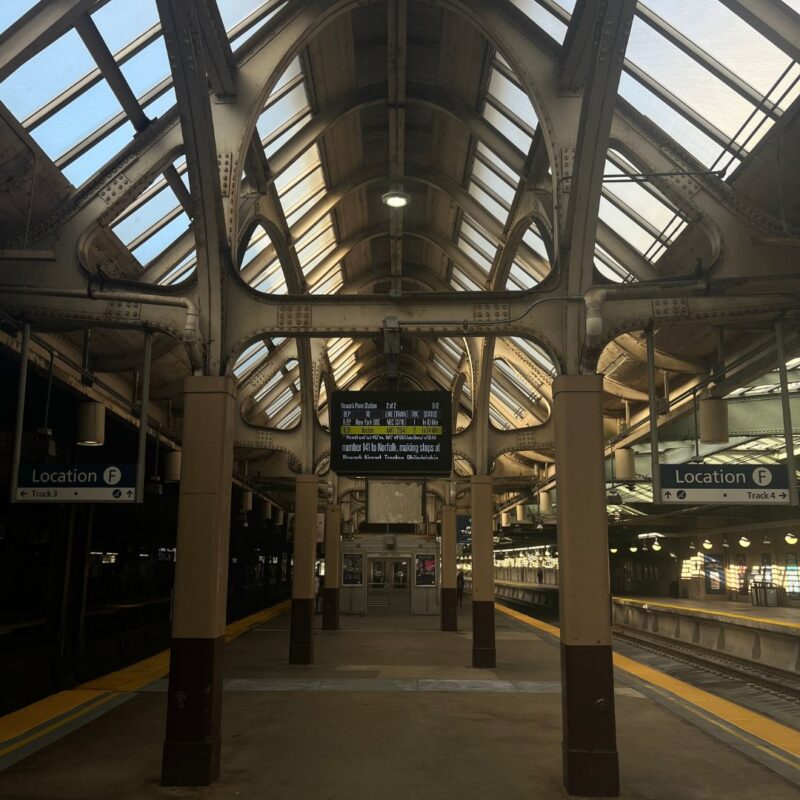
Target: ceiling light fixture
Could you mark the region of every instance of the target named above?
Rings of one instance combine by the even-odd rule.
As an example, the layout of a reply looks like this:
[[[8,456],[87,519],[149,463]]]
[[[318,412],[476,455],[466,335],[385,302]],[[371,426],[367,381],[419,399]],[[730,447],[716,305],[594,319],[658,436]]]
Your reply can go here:
[[[788,532],[785,536],[785,542],[790,545],[796,545],[798,542],[798,536],[791,532]]]
[[[750,541],[746,536],[742,536],[739,540],[738,542],[741,547],[746,549],[751,545]]]
[[[662,548],[662,546],[658,540],[655,540],[652,545],[652,550],[659,552]]]
[[[408,206],[411,200],[410,195],[400,190],[392,190],[382,195],[382,202],[386,205],[391,208],[399,209]]]
[[[710,550],[713,546],[709,539],[707,537],[702,543],[702,547],[706,550]]]
[[[638,547],[636,544],[632,544],[629,548],[629,549],[631,553],[635,553],[638,551]]]
[[[610,552],[611,554],[615,554],[618,552],[618,548],[616,547],[610,547]]]

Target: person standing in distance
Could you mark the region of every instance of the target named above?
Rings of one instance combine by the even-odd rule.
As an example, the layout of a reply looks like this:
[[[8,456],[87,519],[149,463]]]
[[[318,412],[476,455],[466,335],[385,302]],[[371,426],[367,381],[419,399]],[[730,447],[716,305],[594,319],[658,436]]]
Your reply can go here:
[[[463,606],[463,599],[464,593],[465,579],[463,571],[459,570],[457,574],[456,588],[457,590],[457,600],[458,606]]]

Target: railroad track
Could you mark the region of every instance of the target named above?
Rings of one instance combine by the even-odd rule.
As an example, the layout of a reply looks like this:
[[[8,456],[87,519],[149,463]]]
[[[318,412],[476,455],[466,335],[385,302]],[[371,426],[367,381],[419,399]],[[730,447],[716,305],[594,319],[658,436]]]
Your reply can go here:
[[[724,677],[738,679],[796,703],[800,700],[800,675],[765,666],[727,655],[722,655],[708,649],[618,625],[614,625],[612,632],[615,639],[672,659],[713,672]]]

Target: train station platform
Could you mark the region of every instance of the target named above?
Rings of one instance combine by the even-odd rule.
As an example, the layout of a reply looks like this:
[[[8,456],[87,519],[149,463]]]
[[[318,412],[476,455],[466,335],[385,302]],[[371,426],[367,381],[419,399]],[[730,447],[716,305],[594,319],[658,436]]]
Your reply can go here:
[[[289,617],[286,604],[229,626],[226,653],[221,782],[203,789],[169,789],[158,786],[165,719],[167,654],[0,718],[0,798],[19,800],[139,800],[143,798],[277,798],[281,800],[451,800],[546,800],[565,797],[561,776],[560,662],[556,628],[511,609],[496,608],[497,668],[479,671],[470,667],[470,606],[464,602],[457,633],[440,632],[438,617],[388,614],[341,618],[341,631],[316,631],[314,666],[288,666]],[[800,789],[800,732],[616,654],[616,711],[622,797],[632,800],[688,800],[730,796],[742,800],[791,800]]]

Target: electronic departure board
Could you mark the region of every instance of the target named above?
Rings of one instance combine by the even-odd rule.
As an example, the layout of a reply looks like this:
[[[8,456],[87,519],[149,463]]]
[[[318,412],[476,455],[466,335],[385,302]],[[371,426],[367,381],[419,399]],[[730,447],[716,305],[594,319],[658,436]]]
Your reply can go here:
[[[340,475],[450,475],[452,462],[451,421],[451,397],[447,391],[392,392],[388,391],[369,391],[353,392],[339,391],[332,394],[330,409],[331,433],[331,468]]]

